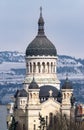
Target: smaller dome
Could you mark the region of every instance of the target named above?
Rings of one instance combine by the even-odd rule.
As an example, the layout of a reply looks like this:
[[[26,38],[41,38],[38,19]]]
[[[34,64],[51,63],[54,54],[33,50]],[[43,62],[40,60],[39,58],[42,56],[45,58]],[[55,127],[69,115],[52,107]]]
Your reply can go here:
[[[62,89],[72,89],[72,84],[68,79],[67,77],[62,87]]]
[[[36,84],[34,77],[33,79],[29,86],[29,89],[39,89],[39,87],[37,83]]]
[[[26,90],[22,89],[21,90],[17,90],[17,91],[14,96],[15,98],[20,97],[27,97],[27,93]]]

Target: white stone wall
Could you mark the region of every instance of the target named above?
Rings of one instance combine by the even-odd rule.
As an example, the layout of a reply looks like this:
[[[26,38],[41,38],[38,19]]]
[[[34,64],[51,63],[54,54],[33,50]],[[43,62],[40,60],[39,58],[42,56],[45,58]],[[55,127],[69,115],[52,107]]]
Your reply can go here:
[[[29,96],[28,99],[28,104],[30,105],[34,104],[32,105],[36,105],[40,104],[39,93],[39,89],[33,89],[33,92],[32,89],[30,89],[28,93],[29,93],[28,96]]]
[[[68,105],[66,104],[71,104],[70,100],[73,93],[73,89],[62,89],[62,104]]]
[[[64,114],[67,115],[70,119],[71,109],[71,100],[70,102],[71,98],[71,97],[73,93],[73,89],[62,89],[62,102],[61,111],[64,116]]]
[[[27,102],[27,97],[18,97],[17,101],[18,107],[18,109],[22,109],[20,108],[25,109]]]
[[[53,56],[33,56],[29,57],[26,57],[26,76],[24,82],[24,87],[27,91],[28,90],[28,86],[31,82],[34,76],[36,82],[38,83],[39,87],[45,85],[50,85],[56,87],[58,89],[60,89],[60,82],[57,77],[57,57]]]
[[[53,56],[33,56],[31,57],[27,57],[26,60],[26,74],[39,73],[44,73],[42,74],[46,73],[50,74],[51,73],[55,73],[56,75],[56,70],[57,62],[56,64],[57,57]]]

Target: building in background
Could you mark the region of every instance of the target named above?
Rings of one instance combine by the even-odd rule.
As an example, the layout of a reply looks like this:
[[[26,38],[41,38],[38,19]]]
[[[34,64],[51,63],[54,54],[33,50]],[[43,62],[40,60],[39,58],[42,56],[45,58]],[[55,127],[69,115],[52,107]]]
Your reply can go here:
[[[76,106],[75,113],[76,117],[76,121],[80,122],[83,121],[84,121],[84,104],[79,104]]]

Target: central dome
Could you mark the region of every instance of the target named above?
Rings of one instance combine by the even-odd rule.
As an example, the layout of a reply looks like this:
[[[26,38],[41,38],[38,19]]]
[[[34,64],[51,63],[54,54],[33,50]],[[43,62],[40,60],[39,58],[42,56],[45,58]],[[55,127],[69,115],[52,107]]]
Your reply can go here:
[[[32,55],[37,56],[39,55],[40,56],[46,55],[45,56],[51,55],[49,56],[56,56],[57,54],[57,52],[55,46],[49,41],[45,35],[40,36],[42,35],[39,36],[38,34],[35,39],[30,43],[26,50],[26,56],[34,56]]]
[[[51,41],[45,36],[44,31],[44,20],[42,16],[42,9],[40,9],[40,17],[38,21],[38,34],[35,38],[28,46],[26,50],[26,56],[44,56],[42,55],[47,56],[49,55],[50,56],[57,56],[57,52],[55,47]]]

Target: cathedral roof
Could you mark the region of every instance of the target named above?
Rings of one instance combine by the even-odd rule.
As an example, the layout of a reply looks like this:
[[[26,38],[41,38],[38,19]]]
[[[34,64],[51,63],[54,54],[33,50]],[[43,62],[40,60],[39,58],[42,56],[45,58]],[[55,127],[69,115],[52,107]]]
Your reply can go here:
[[[42,97],[46,98],[44,97],[49,97],[50,94],[49,93],[50,89],[52,92],[52,97],[58,97],[59,91],[58,89],[52,86],[46,85],[41,87],[40,88],[40,94],[39,92],[40,99]]]
[[[68,79],[68,77],[67,77],[63,85],[62,84],[62,89],[72,89],[72,84]]]
[[[34,39],[28,46],[26,50],[26,56],[34,56],[32,55],[37,56],[39,55],[40,56],[46,55],[45,56],[51,55],[49,56],[56,56],[57,54],[56,48],[55,47],[51,41],[45,36],[44,29],[44,20],[42,16],[42,8],[40,8],[40,17],[38,21],[38,33],[36,37]]]
[[[14,96],[15,98],[18,97],[27,97],[27,93],[26,90],[22,89],[21,90],[17,90],[17,91]]]
[[[36,36],[36,37],[29,45],[26,50],[26,56],[34,56],[32,55],[37,56],[39,55],[40,56],[46,55],[45,56],[51,55],[49,56],[56,56],[57,54],[55,47],[47,38],[46,36]]]
[[[39,89],[39,87],[37,83],[36,84],[34,77],[33,79],[29,86],[29,89]]]

